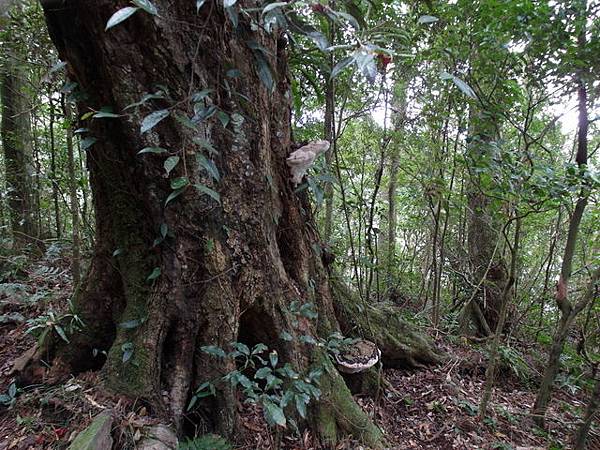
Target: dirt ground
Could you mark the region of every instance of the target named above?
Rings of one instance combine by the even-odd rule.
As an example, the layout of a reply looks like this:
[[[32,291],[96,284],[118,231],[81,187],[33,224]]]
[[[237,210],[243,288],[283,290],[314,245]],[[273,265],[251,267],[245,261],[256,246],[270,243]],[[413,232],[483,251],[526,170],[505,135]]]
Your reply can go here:
[[[489,415],[482,423],[477,418],[477,410],[483,389],[486,361],[485,354],[470,343],[438,333],[431,336],[448,355],[446,362],[440,365],[419,370],[383,370],[384,382],[378,398],[356,396],[357,400],[383,430],[391,449],[567,449],[588,395],[580,389],[574,393],[562,387],[556,391],[549,410],[546,430],[536,429],[528,415],[535,396],[536,378],[542,369],[543,353],[539,348],[522,346],[519,350],[525,355],[532,377],[527,381],[507,368],[501,371],[492,399]],[[51,449],[64,449],[95,415],[107,408],[113,409],[117,418],[113,431],[118,448],[134,448],[142,427],[156,422],[138,402],[108,394],[103,390],[98,373],[83,373],[60,385],[14,386],[12,368],[22,355],[35,344],[36,339],[26,331],[38,322],[30,322],[52,310],[59,314],[65,311],[72,291],[68,258],[47,256],[33,263],[22,264],[9,281],[0,284],[0,393],[7,404],[0,407],[0,450]],[[284,448],[289,449],[318,449],[310,432],[281,434],[267,426],[258,407],[241,403],[239,407],[241,428],[235,448],[254,449]],[[588,440],[589,450],[600,450],[600,432],[597,421]],[[339,448],[360,449],[360,445],[347,440]]]

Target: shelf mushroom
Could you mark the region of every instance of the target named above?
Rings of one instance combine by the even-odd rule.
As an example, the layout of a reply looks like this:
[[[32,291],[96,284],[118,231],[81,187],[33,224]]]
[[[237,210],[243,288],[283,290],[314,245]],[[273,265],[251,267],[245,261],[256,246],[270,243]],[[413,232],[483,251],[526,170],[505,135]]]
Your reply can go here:
[[[346,346],[334,355],[339,371],[345,373],[352,374],[364,371],[375,365],[379,360],[381,356],[381,352],[375,343],[364,339],[360,339]]]
[[[301,183],[302,179],[306,172],[313,164],[317,156],[329,149],[330,143],[325,140],[318,140],[307,144],[290,154],[286,161],[291,170],[292,176],[291,180],[295,186]]]

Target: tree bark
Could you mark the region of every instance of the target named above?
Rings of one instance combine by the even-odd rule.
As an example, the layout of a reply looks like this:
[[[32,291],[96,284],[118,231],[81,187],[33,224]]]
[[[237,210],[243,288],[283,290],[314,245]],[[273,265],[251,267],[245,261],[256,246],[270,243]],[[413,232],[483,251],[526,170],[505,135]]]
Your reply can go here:
[[[239,13],[237,29],[219,2],[207,2],[197,14],[194,2],[156,0],[160,18],[141,11],[105,33],[106,20],[118,9],[110,0],[66,0],[56,9],[49,1],[43,5],[50,33],[71,74],[86,95],[79,111],[107,107],[128,117],[92,119],[87,127],[96,142],[87,152],[96,219],[96,245],[91,267],[75,299],[75,309],[87,326],[66,345],[59,342],[47,350],[53,361],[50,377],[57,379],[70,372],[102,367],[107,388],[144,399],[154,412],[179,425],[195,387],[235,368],[231,362],[206,355],[199,348],[210,344],[229,349],[230,342],[262,343],[278,351],[280,361],[289,362],[300,374],[316,367],[326,368],[321,379],[322,399],[313,405],[309,422],[323,443],[330,446],[348,434],[370,446],[379,448],[383,441],[381,432],[359,408],[322,348],[301,343],[300,334],[324,338],[339,330],[326,271],[317,253],[318,241],[307,198],[295,193],[285,161],[290,151],[290,94],[284,35],[251,28],[247,16]],[[202,402],[198,419],[202,427],[231,435],[236,426],[234,388],[224,387]],[[314,304],[319,314],[317,320],[297,319],[289,310],[292,300]],[[146,133],[139,133],[145,117],[159,110],[169,114]],[[124,109],[160,88],[166,95],[136,108]],[[162,147],[169,153],[137,155],[144,147]],[[181,160],[168,174],[164,167],[168,156]],[[237,2],[233,9],[257,7],[256,1]],[[197,113],[210,111],[213,106],[222,112],[199,119]],[[267,89],[266,68],[273,78],[273,89]],[[172,188],[184,178],[190,183],[179,190]],[[95,349],[107,352],[107,357],[91,357]],[[280,339],[283,332],[292,334],[292,340]],[[237,68],[236,77],[227,73]]]

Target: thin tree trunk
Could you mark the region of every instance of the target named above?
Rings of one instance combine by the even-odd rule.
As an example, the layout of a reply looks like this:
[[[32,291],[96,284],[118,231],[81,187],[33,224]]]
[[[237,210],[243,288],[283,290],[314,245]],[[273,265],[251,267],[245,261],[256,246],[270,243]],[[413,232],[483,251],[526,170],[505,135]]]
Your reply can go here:
[[[55,119],[55,111],[54,102],[50,96],[50,115],[49,126],[50,148],[51,159],[50,162],[50,178],[52,185],[52,196],[54,208],[55,226],[55,234],[58,239],[60,239],[62,230],[61,223],[59,201],[59,194],[56,161],[56,146],[54,129]]]
[[[598,376],[598,368],[593,372],[596,376],[596,380],[594,388],[589,400],[582,423],[580,425],[575,435],[574,444],[574,450],[586,450],[586,441],[593,421],[600,407],[600,376]]]
[[[75,172],[72,121],[71,105],[64,95],[61,98],[63,113],[68,125],[66,131],[67,166],[69,178],[69,191],[72,227],[72,253],[71,270],[75,289],[80,284],[80,254],[79,231],[79,203],[77,193],[77,180]]]

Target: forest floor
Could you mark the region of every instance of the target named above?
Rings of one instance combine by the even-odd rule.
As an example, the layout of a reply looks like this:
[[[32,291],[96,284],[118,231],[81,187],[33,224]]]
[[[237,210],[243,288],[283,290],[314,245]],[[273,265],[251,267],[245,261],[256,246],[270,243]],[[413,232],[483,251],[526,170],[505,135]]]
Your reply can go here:
[[[431,331],[432,337],[448,357],[445,363],[417,370],[383,370],[385,382],[378,399],[356,396],[357,400],[383,429],[392,449],[516,449],[524,450],[569,448],[569,442],[585,404],[586,395],[581,390],[557,389],[550,407],[546,431],[535,428],[528,415],[534,400],[536,380],[528,383],[508,369],[501,372],[492,398],[489,417],[480,423],[477,418],[477,408],[483,389],[486,361],[485,353],[471,343]],[[110,407],[116,415],[113,433],[119,448],[133,448],[142,428],[153,422],[144,408],[124,399],[109,395],[101,390],[97,373],[84,373],[60,385],[40,385],[14,388],[12,368],[35,343],[34,337],[27,333],[35,318],[43,317],[43,321],[52,321],[46,315],[51,308],[58,314],[65,311],[73,288],[69,273],[69,260],[56,253],[39,260],[17,262],[15,273],[1,274],[12,282],[0,283],[0,394],[7,405],[0,404],[0,450],[51,449],[65,449],[80,430],[87,426],[95,415]],[[307,432],[299,436],[276,436],[269,431],[258,408],[240,404],[241,440],[235,448],[276,448],[275,441],[279,440],[281,449],[315,449],[313,436]],[[538,347],[521,345],[519,350],[533,373],[540,373],[544,352]],[[600,433],[597,422],[589,438],[589,449],[600,449]],[[347,441],[338,448],[358,449],[363,447]]]

